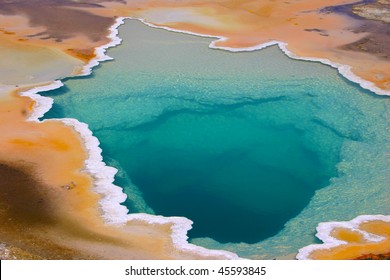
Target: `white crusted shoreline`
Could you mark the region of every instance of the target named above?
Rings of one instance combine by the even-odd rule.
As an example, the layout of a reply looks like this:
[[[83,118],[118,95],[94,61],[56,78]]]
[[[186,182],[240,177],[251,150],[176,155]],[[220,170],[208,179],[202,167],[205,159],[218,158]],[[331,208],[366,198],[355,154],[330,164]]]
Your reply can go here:
[[[33,121],[37,122],[44,114],[50,110],[53,104],[53,99],[39,95],[38,92],[50,91],[51,90],[57,89],[63,86],[63,83],[60,81],[54,81],[54,82],[48,85],[41,86],[35,87],[26,91],[19,93],[19,95],[28,97],[35,101],[35,103],[32,112],[28,118],[26,119],[29,121]]]
[[[110,33],[107,37],[111,41],[105,45],[95,48],[95,58],[92,59],[89,63],[84,66],[79,76],[87,76],[91,74],[92,72],[92,68],[93,68],[99,65],[99,63],[104,61],[113,60],[113,58],[107,55],[106,54],[106,50],[109,48],[114,47],[122,43],[122,39],[118,37],[118,32],[119,34],[118,28],[123,24],[124,24],[125,17],[120,17],[118,18],[117,18],[115,23],[109,29]]]
[[[236,254],[221,250],[211,250],[188,243],[187,232],[191,229],[192,221],[183,217],[167,217],[144,214],[128,214],[128,209],[121,204],[126,198],[122,188],[113,184],[114,177],[117,172],[115,168],[107,166],[103,161],[98,139],[94,137],[87,124],[82,123],[75,119],[56,119],[74,128],[80,135],[88,152],[88,158],[85,163],[85,171],[92,175],[95,180],[94,190],[103,196],[100,202],[103,218],[108,224],[122,225],[130,221],[141,221],[153,224],[171,224],[172,234],[172,241],[177,251],[192,252],[201,256],[230,259],[240,259]],[[228,40],[222,37],[187,32],[151,24],[142,19],[136,19],[151,27],[164,29],[170,31],[217,39],[210,43],[210,47],[234,52],[259,50],[276,44],[285,54],[294,59],[313,61],[326,64],[338,69],[340,74],[363,87],[380,95],[390,95],[389,91],[379,89],[373,83],[363,80],[352,73],[349,66],[339,64],[323,59],[299,57],[288,51],[286,43],[273,41],[250,48],[238,49],[215,47],[216,42]],[[355,223],[367,220],[378,220],[378,217],[390,222],[390,216],[358,216],[350,222],[337,222],[321,223],[317,228],[318,232],[317,236],[326,244],[308,246],[300,249],[297,259],[307,259],[311,252],[321,246],[333,247],[339,245],[341,241],[332,238],[329,234],[336,225],[343,225],[356,226]],[[49,85],[41,86],[20,93],[20,95],[29,97],[35,101],[34,109],[28,120],[37,122],[53,106],[53,99],[41,96],[36,93],[56,89],[64,85],[61,81],[55,81]],[[116,20],[115,24],[111,26],[109,35],[110,43],[95,49],[96,57],[83,67],[80,77],[92,74],[92,68],[104,61],[113,59],[106,55],[106,49],[120,44],[122,40],[118,36],[118,27],[123,24],[126,18],[122,17]],[[382,237],[361,233],[372,241],[380,241]]]
[[[369,233],[358,228],[362,223],[372,221],[381,221],[390,222],[390,216],[380,215],[363,215],[357,217],[350,221],[336,222],[327,222],[321,223],[316,227],[317,232],[316,236],[325,243],[321,244],[315,244],[304,247],[300,249],[297,255],[297,260],[307,260],[311,259],[310,256],[313,251],[324,249],[329,249],[348,243],[345,241],[339,240],[331,236],[332,231],[337,228],[343,228],[351,230],[356,232],[362,235],[365,240],[372,242],[378,242],[383,241],[385,237]]]
[[[294,54],[287,49],[287,43],[279,41],[272,40],[268,42],[251,47],[245,48],[238,48],[222,47],[216,46],[217,43],[226,41],[228,38],[221,36],[209,35],[190,32],[185,31],[157,25],[150,23],[143,19],[136,19],[153,28],[158,28],[174,32],[188,34],[203,37],[216,39],[211,42],[209,46],[211,48],[224,50],[232,52],[247,52],[259,50],[275,45],[276,45],[289,57],[293,59],[306,61],[319,62],[337,69],[339,73],[347,79],[353,82],[359,84],[363,88],[371,91],[376,94],[381,95],[386,95],[390,96],[390,90],[385,90],[378,88],[374,83],[365,80],[355,75],[351,70],[350,66],[337,63],[331,61],[327,59],[323,59],[310,57],[301,57]]]

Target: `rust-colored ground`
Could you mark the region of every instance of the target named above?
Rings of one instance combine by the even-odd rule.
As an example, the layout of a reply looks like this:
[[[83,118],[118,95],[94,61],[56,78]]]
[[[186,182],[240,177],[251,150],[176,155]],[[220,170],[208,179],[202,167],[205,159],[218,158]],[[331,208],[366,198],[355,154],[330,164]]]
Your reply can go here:
[[[383,254],[372,254],[364,255],[355,259],[356,260],[390,260],[390,251],[389,253]]]

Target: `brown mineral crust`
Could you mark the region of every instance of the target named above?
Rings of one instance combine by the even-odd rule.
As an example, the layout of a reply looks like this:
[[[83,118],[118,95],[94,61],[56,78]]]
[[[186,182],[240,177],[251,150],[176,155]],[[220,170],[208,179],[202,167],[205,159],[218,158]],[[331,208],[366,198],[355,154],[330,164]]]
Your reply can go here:
[[[370,254],[364,255],[354,259],[355,260],[390,260],[390,251],[389,253],[381,254]]]
[[[353,43],[342,46],[341,49],[349,51],[354,51],[365,52],[376,56],[382,59],[386,60],[390,60],[390,49],[385,45],[390,43],[390,39],[381,34],[376,33],[365,37]],[[390,36],[388,33],[387,36]]]
[[[95,5],[88,5],[82,2],[64,1],[36,0],[31,0],[27,1],[20,1],[4,2],[0,4],[0,13],[6,15],[25,15],[29,20],[31,26],[45,27],[46,31],[36,34],[31,34],[31,37],[38,37],[41,39],[52,39],[59,42],[63,40],[71,37],[75,34],[80,33],[84,35],[92,41],[99,41],[107,35],[108,29],[114,22],[113,18],[102,17],[80,10],[84,7],[95,7]]]
[[[56,244],[49,240],[36,234],[36,229],[43,229],[48,226],[53,227],[60,221],[56,221],[55,207],[50,200],[51,197],[47,190],[47,187],[30,175],[31,171],[24,167],[15,167],[0,162],[0,190],[0,236],[1,242],[5,242],[13,245],[9,250],[13,257],[27,259],[39,259],[43,257],[47,258],[70,259],[87,259],[89,257],[81,252]]]
[[[29,28],[37,28],[39,31],[22,36],[18,36],[14,32],[7,30],[0,30],[5,35],[16,35],[16,41],[28,41],[40,45],[50,45],[63,50],[72,49],[69,53],[85,61],[94,57],[93,52],[95,48],[108,42],[107,36],[109,27],[113,25],[115,21],[115,17],[107,17],[101,16],[85,11],[86,8],[99,9],[104,7],[98,3],[103,1],[76,1],[62,0],[58,1],[48,0],[31,0],[27,1],[4,1],[0,2],[0,15],[9,16],[22,16],[28,19]],[[104,1],[106,2],[116,2],[120,3],[122,1]],[[82,38],[77,40],[71,40],[75,38]]]
[[[355,15],[357,15],[363,18],[375,20],[390,23],[390,1],[388,0],[377,0],[376,2],[365,4],[357,4],[353,6],[352,11]]]
[[[40,260],[43,259],[39,256],[23,250],[17,247],[3,243],[0,243],[0,260],[14,260],[18,259],[25,260]]]
[[[380,0],[373,3],[352,5],[348,11],[358,16],[358,20],[360,23],[357,27],[353,29],[353,32],[364,34],[368,34],[365,37],[355,42],[342,46],[341,49],[352,51],[366,52],[385,60],[390,60],[390,1],[386,0]],[[380,14],[373,12],[374,10],[384,12]]]

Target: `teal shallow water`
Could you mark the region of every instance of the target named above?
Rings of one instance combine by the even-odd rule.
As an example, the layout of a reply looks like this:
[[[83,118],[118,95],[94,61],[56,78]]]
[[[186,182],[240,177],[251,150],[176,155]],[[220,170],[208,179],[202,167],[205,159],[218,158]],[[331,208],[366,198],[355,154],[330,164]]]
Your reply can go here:
[[[119,170],[115,183],[123,187],[129,198],[125,203],[131,212],[145,212],[173,216],[186,216],[194,221],[194,227],[189,234],[191,242],[208,247],[233,251],[244,257],[267,258],[295,253],[297,249],[314,242],[315,226],[322,221],[350,219],[360,214],[390,214],[389,143],[387,139],[389,124],[388,99],[374,95],[341,78],[335,70],[320,64],[290,60],[275,47],[251,53],[232,53],[208,49],[209,39],[153,29],[133,20],[120,28],[120,37],[124,39],[123,45],[109,51],[115,62],[102,64],[92,77],[65,80],[66,87],[48,93],[56,102],[45,118],[72,117],[89,124],[91,129],[101,142],[106,162]]]

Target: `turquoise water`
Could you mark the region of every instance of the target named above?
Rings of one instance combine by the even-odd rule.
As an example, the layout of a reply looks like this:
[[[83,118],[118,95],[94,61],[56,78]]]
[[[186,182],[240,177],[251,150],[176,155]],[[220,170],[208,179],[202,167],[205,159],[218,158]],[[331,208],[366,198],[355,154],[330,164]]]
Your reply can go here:
[[[65,80],[66,87],[45,94],[54,98],[55,105],[45,118],[72,117],[86,123],[101,142],[106,162],[119,170],[115,183],[123,187],[129,198],[125,203],[131,212],[144,212],[170,216],[185,216],[194,221],[194,228],[188,233],[192,243],[208,247],[233,251],[244,257],[269,258],[296,253],[297,249],[316,241],[314,235],[317,222],[333,220],[348,220],[360,214],[390,214],[388,132],[389,124],[388,99],[371,94],[340,77],[335,70],[318,63],[295,61],[288,58],[275,47],[251,53],[233,53],[208,49],[209,39],[154,29],[135,21],[129,21],[119,29],[124,44],[108,52],[117,61],[102,64],[91,77]]]

